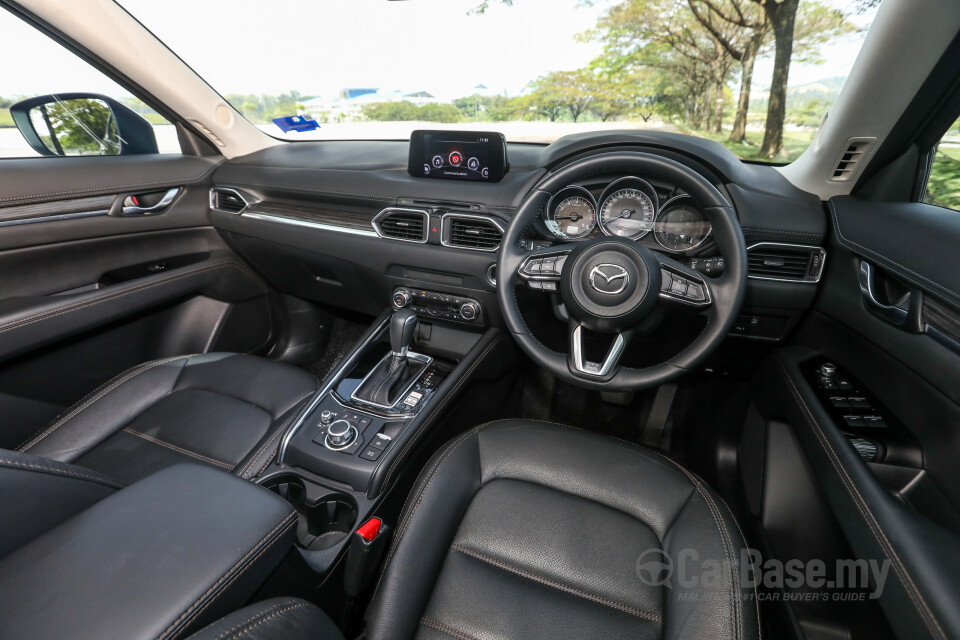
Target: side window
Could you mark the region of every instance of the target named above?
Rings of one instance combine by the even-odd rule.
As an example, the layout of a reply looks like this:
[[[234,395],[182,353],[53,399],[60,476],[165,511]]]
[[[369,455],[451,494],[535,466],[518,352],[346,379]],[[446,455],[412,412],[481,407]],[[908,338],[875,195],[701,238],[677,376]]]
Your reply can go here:
[[[181,152],[175,126],[94,67],[6,10],[0,10],[0,58],[6,61],[0,80],[0,158],[50,156],[118,155]]]
[[[949,208],[960,211],[960,119],[949,128],[937,147],[923,201],[927,203]]]

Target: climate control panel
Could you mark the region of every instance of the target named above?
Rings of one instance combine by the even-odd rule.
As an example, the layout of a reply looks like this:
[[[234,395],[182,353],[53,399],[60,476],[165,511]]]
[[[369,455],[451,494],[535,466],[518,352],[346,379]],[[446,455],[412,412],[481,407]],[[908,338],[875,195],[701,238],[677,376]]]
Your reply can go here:
[[[427,319],[431,318],[479,325],[483,323],[483,308],[480,302],[474,299],[421,289],[402,287],[394,291],[392,301],[395,309],[409,309],[421,317]]]

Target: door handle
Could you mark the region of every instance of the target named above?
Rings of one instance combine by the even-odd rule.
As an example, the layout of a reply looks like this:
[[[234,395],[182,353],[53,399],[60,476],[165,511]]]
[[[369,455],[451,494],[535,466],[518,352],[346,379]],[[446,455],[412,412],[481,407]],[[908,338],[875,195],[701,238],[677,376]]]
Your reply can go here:
[[[877,269],[869,262],[861,259],[859,273],[859,287],[864,304],[868,310],[889,323],[907,330],[920,332],[920,309],[922,305],[922,293],[916,289],[910,289],[896,301],[891,304],[885,303],[880,300],[877,293],[876,276]]]
[[[160,200],[150,204],[144,204],[143,199],[153,195],[155,192],[139,195],[132,195],[128,196],[124,199],[121,211],[123,215],[149,215],[161,213],[171,204],[180,191],[180,187],[176,187],[168,190],[163,194]]]

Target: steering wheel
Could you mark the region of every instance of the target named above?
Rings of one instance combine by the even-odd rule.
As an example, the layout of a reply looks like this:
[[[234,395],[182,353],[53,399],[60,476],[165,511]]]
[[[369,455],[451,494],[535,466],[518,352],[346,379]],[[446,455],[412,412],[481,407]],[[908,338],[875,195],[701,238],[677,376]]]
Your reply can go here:
[[[604,390],[637,390],[656,386],[678,377],[700,364],[724,339],[739,310],[746,289],[747,259],[743,235],[736,214],[720,192],[698,172],[667,158],[639,152],[608,152],[573,162],[543,179],[527,196],[505,231],[498,256],[498,300],[505,322],[519,345],[535,362],[556,377],[583,387]],[[712,224],[714,237],[726,264],[722,276],[710,278],[674,259],[629,240],[605,236],[591,240],[550,247],[529,253],[520,248],[521,233],[536,219],[553,193],[571,184],[605,172],[656,177],[683,190],[698,202]],[[640,369],[621,366],[619,361],[637,327],[650,317],[651,312],[662,303],[706,316],[706,326],[688,346],[665,362]],[[569,316],[569,354],[563,354],[550,349],[534,337],[521,314],[515,291],[520,283],[542,291],[559,292]],[[587,361],[583,348],[583,329],[611,336],[611,344],[602,362]]]

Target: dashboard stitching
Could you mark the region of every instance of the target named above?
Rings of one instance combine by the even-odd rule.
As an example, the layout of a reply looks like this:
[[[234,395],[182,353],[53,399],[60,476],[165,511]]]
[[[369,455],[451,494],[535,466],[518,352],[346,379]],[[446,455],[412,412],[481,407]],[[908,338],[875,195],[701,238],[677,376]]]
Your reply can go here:
[[[878,262],[887,266],[891,264],[916,278],[939,291],[953,296],[955,300],[960,298],[960,294],[947,287],[936,282],[916,272],[892,259],[881,255],[863,246],[858,243],[843,236],[839,223],[839,215],[832,200],[828,205],[831,211],[833,226],[839,240],[849,248],[853,247],[868,255]],[[911,279],[908,275],[899,274],[908,279]],[[921,283],[913,282],[919,286],[923,286]]]

